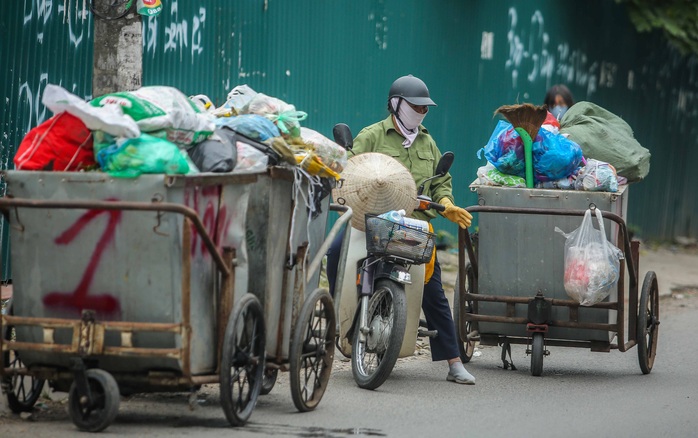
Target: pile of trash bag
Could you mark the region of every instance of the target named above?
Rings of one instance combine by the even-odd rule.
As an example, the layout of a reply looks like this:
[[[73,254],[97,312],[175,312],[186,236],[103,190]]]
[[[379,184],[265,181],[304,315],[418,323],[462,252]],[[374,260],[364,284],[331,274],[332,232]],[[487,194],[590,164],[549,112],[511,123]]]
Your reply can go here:
[[[618,117],[603,109],[587,102],[578,102],[570,110],[575,109],[560,122],[549,112],[533,142],[533,163],[535,188],[617,192],[620,185],[638,181],[644,178],[649,170],[649,152],[638,144],[627,124],[618,122]],[[514,187],[525,187],[525,167],[523,141],[510,122],[503,121],[498,122],[487,143],[476,155],[481,159],[483,153],[488,163],[477,170],[477,181],[483,185]],[[618,127],[611,136],[607,131],[613,127]],[[609,143],[605,141],[609,136],[617,140]]]
[[[301,168],[311,176],[338,179],[347,161],[346,150],[316,131],[299,125],[308,117],[306,113],[279,99],[255,91],[246,85],[237,86],[229,93],[227,101],[218,109],[206,95],[188,96],[172,86],[146,86],[136,90],[104,94],[87,102],[57,85],[48,84],[41,101],[55,115],[25,135],[14,157],[15,169],[22,170],[80,171],[104,171],[115,177],[132,178],[144,173],[189,174],[203,172],[244,172],[263,171],[268,166],[288,166]]]

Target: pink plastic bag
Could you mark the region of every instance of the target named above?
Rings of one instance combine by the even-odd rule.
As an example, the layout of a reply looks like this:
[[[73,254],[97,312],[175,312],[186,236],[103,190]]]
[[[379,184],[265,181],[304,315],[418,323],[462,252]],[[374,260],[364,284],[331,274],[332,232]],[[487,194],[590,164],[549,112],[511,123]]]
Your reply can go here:
[[[619,279],[620,264],[619,260],[623,258],[623,252],[607,240],[601,210],[595,209],[595,213],[600,229],[594,227],[591,208],[585,214],[580,227],[568,234],[556,227],[555,230],[566,237],[564,255],[565,259],[564,286],[568,295],[584,306],[589,306],[604,300],[610,293],[611,289]]]

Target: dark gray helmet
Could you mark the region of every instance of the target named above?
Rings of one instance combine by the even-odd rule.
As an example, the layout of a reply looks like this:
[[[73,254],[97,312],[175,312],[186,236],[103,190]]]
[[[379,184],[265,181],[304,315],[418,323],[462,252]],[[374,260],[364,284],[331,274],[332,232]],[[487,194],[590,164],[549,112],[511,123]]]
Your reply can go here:
[[[429,91],[425,83],[418,78],[411,75],[407,75],[396,79],[391,86],[389,92],[389,100],[394,97],[401,97],[413,105],[430,106],[436,106],[436,104],[430,97]]]

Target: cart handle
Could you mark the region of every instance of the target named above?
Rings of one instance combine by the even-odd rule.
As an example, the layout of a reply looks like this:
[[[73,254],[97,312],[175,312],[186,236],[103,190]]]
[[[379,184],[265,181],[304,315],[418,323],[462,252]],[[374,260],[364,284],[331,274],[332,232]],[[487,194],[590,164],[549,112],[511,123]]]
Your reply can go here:
[[[204,226],[195,210],[180,204],[163,202],[152,203],[142,202],[107,201],[69,201],[37,200],[7,196],[0,199],[0,209],[8,222],[10,222],[9,208],[20,208],[70,209],[149,211],[167,212],[180,214],[191,220],[204,242],[206,247],[211,254],[216,264],[226,278],[231,274],[231,270],[225,263],[222,256]]]
[[[498,213],[521,214],[551,215],[560,216],[583,216],[587,210],[557,209],[507,207],[493,206],[474,205],[465,208],[469,213]],[[638,274],[636,270],[635,262],[632,257],[631,246],[625,222],[621,217],[613,213],[601,210],[602,217],[613,221],[619,225],[623,238],[624,253],[626,262],[630,276],[631,287],[636,288],[638,284]],[[476,259],[468,231],[459,228],[459,243],[462,247],[464,241],[472,265],[475,273],[478,272]]]

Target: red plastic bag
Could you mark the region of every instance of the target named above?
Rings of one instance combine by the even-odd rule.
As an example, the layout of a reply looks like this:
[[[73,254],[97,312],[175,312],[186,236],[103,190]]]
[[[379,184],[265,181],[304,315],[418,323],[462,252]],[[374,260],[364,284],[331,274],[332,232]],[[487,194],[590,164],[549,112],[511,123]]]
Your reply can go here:
[[[93,138],[91,132],[80,119],[66,112],[62,112],[52,117],[40,125],[31,130],[23,139],[16,153],[13,161],[17,170],[39,170],[72,171],[85,169],[96,165],[93,149]]]

